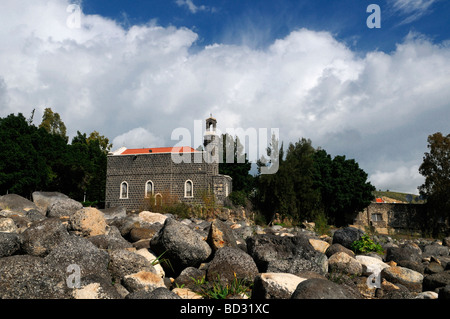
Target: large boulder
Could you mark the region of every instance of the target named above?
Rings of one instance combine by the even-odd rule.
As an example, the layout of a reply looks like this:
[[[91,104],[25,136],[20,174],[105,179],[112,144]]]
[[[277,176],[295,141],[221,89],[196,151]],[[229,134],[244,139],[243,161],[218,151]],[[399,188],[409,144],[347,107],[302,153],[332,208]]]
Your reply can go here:
[[[292,295],[297,288],[298,284],[308,279],[297,276],[293,274],[285,273],[262,273],[255,277],[254,284],[252,290],[252,299],[290,299]]]
[[[150,243],[151,250],[157,254],[158,256],[164,254],[163,257],[169,260],[175,273],[178,274],[184,269],[191,266],[195,267],[199,266],[202,262],[206,261],[211,254],[212,250],[203,237],[187,226],[171,218],[165,220],[163,228],[153,237]],[[170,272],[172,269],[166,268],[165,270]]]
[[[334,244],[338,243],[347,248],[350,249],[353,242],[361,239],[364,234],[365,233],[361,230],[357,228],[351,227],[345,227],[335,231],[333,235],[333,239],[332,243]]]
[[[116,249],[109,252],[110,262],[108,266],[109,271],[111,275],[116,282],[121,282],[125,276],[137,273],[143,271],[147,272],[151,272],[157,275],[157,272],[150,261],[143,256],[135,252],[124,249]]]
[[[47,212],[48,208],[54,203],[57,201],[62,200],[66,200],[70,198],[66,195],[62,193],[58,192],[46,192],[36,191],[32,193],[32,198],[35,205],[43,212]]]
[[[425,276],[424,280],[423,281],[423,290],[426,291],[434,291],[439,288],[446,287],[444,286],[450,285],[450,270],[445,270],[447,271],[440,272],[438,273]]]
[[[92,242],[96,247],[103,249],[107,249],[111,250],[125,248],[133,248],[132,244],[126,240],[122,237],[120,232],[117,227],[113,226],[106,227],[106,233],[104,234],[88,237],[88,240]]]
[[[254,279],[258,274],[258,269],[252,257],[238,248],[228,247],[224,247],[217,250],[213,259],[209,264],[206,277],[208,281],[212,282],[215,280],[220,280],[224,284],[229,284],[236,280],[244,280],[252,283]]]
[[[318,272],[323,275],[328,272],[328,261],[325,255],[315,250],[310,243],[307,237],[301,236],[286,236],[282,237],[274,235],[268,234],[266,235],[257,235],[247,238],[247,246],[248,252],[254,259],[260,273],[271,272],[279,272],[296,274],[305,270]]]
[[[44,257],[54,248],[69,238],[69,234],[66,227],[62,222],[62,221],[56,218],[48,218],[34,223],[22,233],[23,241],[22,248],[25,253],[30,255]]]
[[[123,280],[123,284],[126,289],[131,292],[134,292],[139,290],[152,291],[158,288],[165,288],[164,280],[157,274],[147,271],[142,271],[124,276]]]
[[[352,299],[352,297],[347,290],[343,287],[331,281],[324,279],[312,278],[299,283],[291,297],[291,299]]]
[[[229,247],[238,248],[236,238],[233,233],[231,228],[225,223],[218,219],[212,221],[209,231],[207,241],[210,246],[214,252],[223,247]]]
[[[14,233],[18,233],[18,229],[13,219],[11,218],[6,218],[0,217],[0,232]]]
[[[124,218],[127,216],[126,212],[126,208],[122,206],[116,206],[118,207],[113,207],[109,208],[101,209],[100,210],[103,214],[107,222],[111,220],[116,219]]]
[[[0,299],[65,299],[70,297],[70,290],[67,285],[66,280],[67,274],[63,269],[56,265],[48,264],[43,258],[34,256],[24,255],[9,256],[11,257],[0,258],[0,272],[1,276],[0,285]]]
[[[0,258],[10,256],[19,251],[21,246],[22,240],[22,239],[21,235],[15,233],[1,232],[0,233]]]
[[[424,246],[423,255],[425,257],[429,257],[433,256],[435,257],[442,256],[448,256],[449,254],[449,247],[434,243],[434,244]]]
[[[390,266],[379,259],[374,257],[362,255],[357,255],[355,260],[358,260],[362,266],[362,274],[366,276],[370,276],[372,274],[378,274],[385,268],[390,267]]]
[[[47,217],[70,217],[83,208],[83,205],[79,202],[75,200],[68,198],[66,199],[58,199],[53,202],[48,206],[47,211]]]
[[[83,208],[79,210],[71,216],[69,220],[71,229],[78,232],[82,235],[87,237],[91,236],[102,235],[106,234],[107,225],[104,217],[102,212],[95,208],[87,207],[89,208]]]
[[[355,276],[360,276],[362,273],[362,266],[360,262],[356,259],[350,256],[344,252],[340,252],[332,255],[328,260],[329,272],[343,273]]]
[[[393,266],[384,268],[381,272],[381,278],[395,284],[401,284],[407,288],[411,291],[416,292],[422,292],[422,284],[424,276],[418,272],[410,269],[398,266]]]
[[[348,254],[349,256],[354,257],[355,257],[355,253],[351,250],[338,243],[334,243],[326,249],[325,253],[328,258],[329,258],[334,254],[340,252],[344,252]]]
[[[393,261],[397,263],[398,263],[405,260],[420,263],[422,260],[422,255],[419,250],[413,247],[409,246],[404,246],[400,247],[388,247],[386,251],[386,262]]]
[[[94,275],[90,275],[81,279],[79,286],[72,289],[72,297],[75,299],[121,299],[122,297],[118,292],[111,282],[112,281],[105,278],[105,277]]]
[[[41,212],[41,214],[45,215],[45,211],[41,211],[36,204],[29,200],[19,195],[15,194],[9,194],[1,196],[0,197],[0,210],[9,210],[25,214],[28,211],[33,209]]]

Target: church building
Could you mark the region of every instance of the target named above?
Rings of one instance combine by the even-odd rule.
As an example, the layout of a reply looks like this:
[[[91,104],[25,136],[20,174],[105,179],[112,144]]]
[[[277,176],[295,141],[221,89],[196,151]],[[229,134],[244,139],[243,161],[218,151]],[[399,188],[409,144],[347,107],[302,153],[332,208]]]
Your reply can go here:
[[[164,194],[170,194],[171,198],[175,198],[182,202],[194,204],[203,204],[202,194],[214,194],[216,203],[221,204],[232,190],[232,180],[230,176],[219,174],[219,138],[216,134],[216,119],[211,116],[206,121],[206,130],[204,136],[204,151],[195,150],[191,147],[168,147],[129,149],[123,147],[108,154],[107,161],[106,191],[105,208],[124,206],[128,211],[141,209],[146,199],[154,199],[156,204],[162,204]]]

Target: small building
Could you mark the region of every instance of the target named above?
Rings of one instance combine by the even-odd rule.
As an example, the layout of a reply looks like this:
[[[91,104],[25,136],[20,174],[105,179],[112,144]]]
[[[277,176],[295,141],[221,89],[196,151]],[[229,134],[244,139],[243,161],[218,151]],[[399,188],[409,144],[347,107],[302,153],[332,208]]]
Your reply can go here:
[[[129,149],[123,147],[108,154],[107,161],[106,191],[105,202],[105,208],[124,206],[128,211],[142,209],[145,200],[155,200],[155,204],[163,204],[165,195],[169,195],[172,200],[193,204],[202,204],[205,195],[214,196],[216,203],[221,204],[232,190],[232,177],[219,174],[219,138],[216,134],[217,120],[211,117],[206,120],[206,131],[204,135],[204,151],[195,150],[191,147],[168,147]]]

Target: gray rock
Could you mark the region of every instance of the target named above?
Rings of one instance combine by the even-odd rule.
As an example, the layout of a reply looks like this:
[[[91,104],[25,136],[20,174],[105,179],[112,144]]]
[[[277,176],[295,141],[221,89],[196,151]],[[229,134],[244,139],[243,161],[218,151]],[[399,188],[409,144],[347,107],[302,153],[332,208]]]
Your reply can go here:
[[[326,255],[315,250],[309,242],[308,238],[303,236],[287,236],[283,237],[267,234],[269,235],[257,235],[247,238],[247,247],[249,255],[254,259],[260,273],[271,272],[280,272],[296,274],[301,271],[307,270],[317,272],[323,275],[328,272],[328,261]]]
[[[450,271],[447,270],[445,271],[434,274],[428,275],[426,275],[423,281],[423,290],[426,291],[436,291],[434,290],[449,285],[450,285]]]
[[[398,263],[405,260],[414,262],[419,263],[422,261],[422,257],[420,253],[415,249],[410,247],[388,247],[386,253],[386,262],[393,261],[397,263]]]
[[[158,255],[164,254],[164,257],[170,260],[174,272],[178,274],[184,269],[191,266],[194,267],[198,267],[202,262],[206,261],[211,254],[212,250],[205,240],[206,239],[187,226],[171,218],[167,218],[162,229],[153,237],[150,243],[151,250]],[[166,272],[172,269],[165,269]]]
[[[44,192],[36,191],[32,193],[32,195],[33,201],[40,210],[45,213],[47,212],[49,207],[55,202],[59,200],[65,200],[70,198],[66,195],[62,193],[58,192]]]
[[[334,254],[340,252],[344,252],[348,254],[349,256],[354,257],[355,257],[355,253],[351,250],[338,243],[334,243],[336,244],[333,244],[329,247],[327,249],[325,253],[328,258],[332,256]]]
[[[139,290],[131,293],[126,296],[125,299],[182,299],[182,298],[173,292],[166,288],[162,287],[158,288],[157,288],[152,291]]]
[[[444,288],[440,289],[438,295],[438,299],[446,299],[446,300],[450,299],[450,285],[446,285]]]
[[[418,272],[410,269],[398,266],[393,266],[385,268],[381,271],[381,278],[395,284],[400,284],[406,287],[411,291],[416,292],[422,292],[422,283],[424,279],[424,276]]]
[[[433,245],[428,245],[424,247],[423,254],[424,257],[428,257],[435,256],[435,257],[440,256],[448,256],[449,254],[449,247],[440,245],[438,244],[431,244]]]
[[[22,240],[21,235],[14,233],[0,232],[0,258],[10,256],[19,251],[20,249],[21,244]]]
[[[208,236],[207,238],[207,242],[210,246],[214,252],[223,247],[229,247],[238,248],[234,234],[229,226],[224,222],[216,218],[211,224],[209,230]]]
[[[106,279],[105,277],[94,275],[90,275],[85,277],[80,280],[80,284],[79,288],[72,288],[72,297],[75,299],[122,299],[122,296],[118,292],[116,288],[112,285],[111,280]]]
[[[193,267],[188,267],[182,271],[178,277],[174,280],[173,285],[175,287],[181,287],[190,288],[191,290],[195,290],[199,287],[195,283],[201,281],[206,278],[206,271]]]
[[[108,264],[110,260],[109,256],[107,252],[98,248],[88,240],[85,238],[71,235],[53,249],[45,258],[46,262],[53,265],[58,265],[66,269],[71,265],[77,265],[80,267],[81,277],[92,275],[102,276],[107,278],[109,277],[108,268]]]
[[[48,206],[47,211],[47,217],[70,217],[74,215],[77,211],[83,208],[83,205],[79,202],[69,198],[65,199],[61,199],[59,198],[55,200]]]
[[[426,274],[433,274],[438,273],[444,271],[444,267],[440,264],[437,262],[432,261],[425,267],[424,272]]]
[[[13,219],[11,218],[6,218],[0,217],[0,232],[14,233],[18,233],[18,229]]]
[[[24,252],[30,255],[44,257],[54,248],[66,240],[70,236],[65,226],[62,221],[56,218],[48,218],[34,223],[22,233],[23,237],[23,243],[22,248]]]
[[[103,213],[106,220],[108,221],[118,218],[116,219],[124,218],[127,216],[126,213],[126,208],[122,206],[116,206],[118,207],[113,207],[99,210]]]
[[[258,269],[252,257],[238,248],[228,247],[218,249],[213,259],[209,264],[206,277],[208,281],[212,282],[219,279],[224,284],[231,284],[235,279],[248,281],[249,282],[253,282],[255,277],[258,275]]]
[[[347,253],[343,252],[338,253],[334,254],[328,259],[329,272],[343,273],[355,276],[361,276],[363,269],[361,264],[356,258],[350,257]]]
[[[143,256],[131,251],[124,249],[116,249],[109,252],[110,262],[108,268],[113,280],[120,282],[125,276],[129,275],[143,271],[151,272],[156,274],[157,272],[150,262]]]
[[[48,264],[43,258],[26,255],[17,255],[9,257],[0,258],[0,272],[1,276],[0,285],[0,299],[63,299],[70,298],[70,291],[66,283],[66,274],[63,269],[57,266]]]
[[[112,250],[116,249],[129,248],[133,247],[133,245],[122,237],[120,231],[114,226],[109,226],[107,229],[106,234],[102,235],[99,235],[88,237],[89,241],[99,248]]]
[[[23,197],[16,194],[9,194],[1,196],[0,197],[0,209],[9,210],[16,212],[19,212],[24,214],[28,211],[32,209],[36,209],[36,210],[40,211],[37,205],[31,201]],[[40,212],[44,215],[45,215],[45,212]]]
[[[357,228],[351,227],[343,227],[345,228],[338,229],[333,235],[333,239],[332,243],[334,244],[337,243],[349,249],[351,248],[351,244],[355,241],[361,239],[362,235],[364,235],[363,231]]]
[[[335,283],[328,280],[324,279],[313,278],[300,282],[291,297],[291,299],[352,299],[351,295],[350,295],[346,289],[339,285]]]
[[[292,295],[296,289],[299,283],[308,279],[297,276],[293,274],[285,273],[263,273],[255,277],[254,284],[252,290],[252,299],[290,299]]]

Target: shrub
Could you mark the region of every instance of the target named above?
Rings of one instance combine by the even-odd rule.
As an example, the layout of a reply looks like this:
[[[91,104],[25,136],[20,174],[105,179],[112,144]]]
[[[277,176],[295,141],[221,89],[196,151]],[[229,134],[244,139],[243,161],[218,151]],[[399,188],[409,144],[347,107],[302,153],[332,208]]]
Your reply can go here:
[[[356,254],[361,253],[366,253],[370,252],[383,253],[383,250],[381,246],[373,241],[367,234],[366,234],[362,236],[360,240],[356,240],[351,244],[351,248]]]

